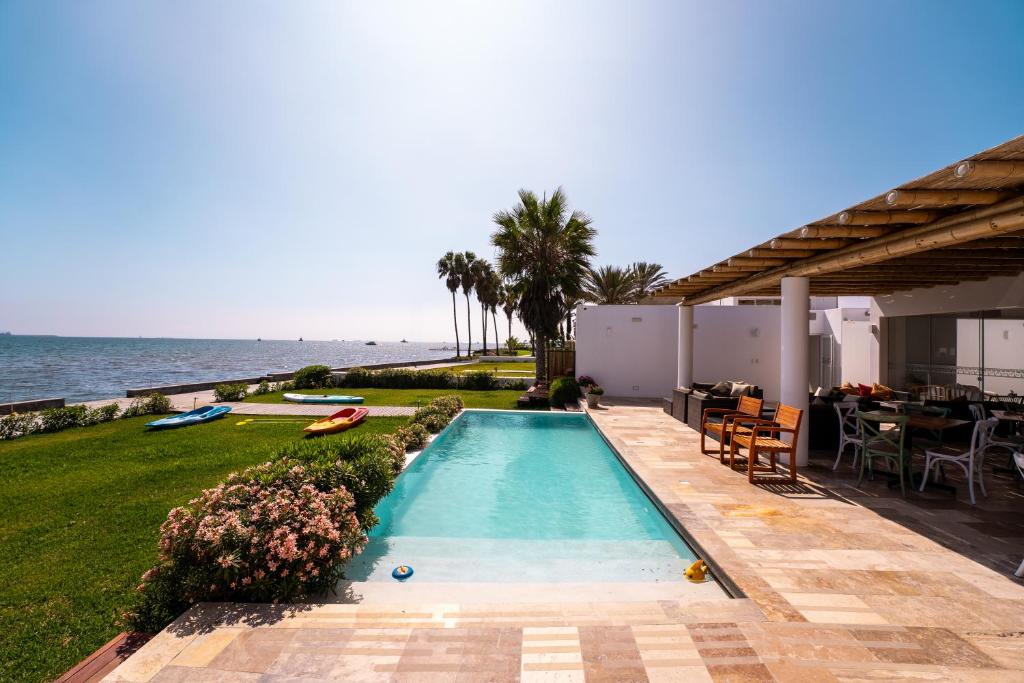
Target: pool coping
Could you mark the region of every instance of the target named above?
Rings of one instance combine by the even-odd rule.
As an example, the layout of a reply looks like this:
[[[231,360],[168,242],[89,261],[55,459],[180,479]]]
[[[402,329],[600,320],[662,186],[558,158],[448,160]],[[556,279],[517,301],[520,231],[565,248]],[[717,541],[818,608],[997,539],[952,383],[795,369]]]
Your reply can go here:
[[[579,412],[552,412],[532,411],[545,415],[558,415],[565,419],[574,419],[587,420],[644,495],[649,499],[665,522],[674,530],[699,559],[703,560],[710,570],[711,574],[729,599],[747,599],[747,595],[719,563],[715,561],[703,546],[671,512],[668,508],[620,452],[590,415],[587,408],[583,407]],[[400,475],[423,453],[434,443],[440,439],[458,419],[469,412],[523,414],[531,411],[513,409],[463,408],[439,433],[433,435],[423,449],[409,453]]]

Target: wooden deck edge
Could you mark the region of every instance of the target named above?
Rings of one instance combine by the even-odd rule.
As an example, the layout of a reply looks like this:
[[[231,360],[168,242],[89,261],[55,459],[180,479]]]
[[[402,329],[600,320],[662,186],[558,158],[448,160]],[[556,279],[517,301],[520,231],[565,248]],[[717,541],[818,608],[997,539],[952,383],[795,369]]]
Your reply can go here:
[[[145,644],[154,635],[135,632],[122,632],[113,638],[94,652],[58,678],[55,683],[90,683],[100,680]]]

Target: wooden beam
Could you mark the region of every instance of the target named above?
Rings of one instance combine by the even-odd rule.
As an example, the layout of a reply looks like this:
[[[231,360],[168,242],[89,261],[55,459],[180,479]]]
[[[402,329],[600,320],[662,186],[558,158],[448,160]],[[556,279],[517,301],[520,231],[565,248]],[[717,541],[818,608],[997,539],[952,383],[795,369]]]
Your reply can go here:
[[[973,181],[978,180],[993,180],[1024,179],[1024,160],[1013,161],[995,160],[978,161],[968,160],[957,165],[954,171],[956,178],[963,180],[969,179]]]
[[[885,195],[886,204],[893,208],[932,207],[943,207],[967,205],[987,205],[995,203],[1005,198],[1004,194],[998,191],[986,190],[893,190]]]
[[[878,226],[806,226],[800,230],[799,236],[804,239],[813,238],[869,238],[878,237],[891,232],[891,228]]]
[[[775,238],[770,241],[771,249],[784,249],[823,250],[831,250],[840,248],[850,244],[850,240],[838,239],[811,239],[805,240],[797,238]]]
[[[898,224],[924,224],[932,222],[938,217],[936,213],[929,211],[918,211],[908,210],[906,211],[843,211],[838,216],[838,225],[861,226],[872,226]]]
[[[818,252],[808,249],[782,249],[760,248],[752,248],[746,252],[746,256],[753,258],[781,258],[785,259],[804,258],[815,255]]]
[[[784,265],[788,263],[790,259],[778,258],[757,258],[737,256],[729,258],[727,264],[730,266],[738,266],[742,265],[757,266],[761,269],[765,267],[774,267]]]
[[[814,276],[858,266],[877,263],[923,251],[999,235],[1024,229],[1024,198],[1016,198],[996,205],[962,212],[928,225],[905,229],[897,233],[854,244],[836,251],[802,260],[726,285],[713,288],[688,299],[688,303],[700,303],[745,293],[771,285],[788,276]]]

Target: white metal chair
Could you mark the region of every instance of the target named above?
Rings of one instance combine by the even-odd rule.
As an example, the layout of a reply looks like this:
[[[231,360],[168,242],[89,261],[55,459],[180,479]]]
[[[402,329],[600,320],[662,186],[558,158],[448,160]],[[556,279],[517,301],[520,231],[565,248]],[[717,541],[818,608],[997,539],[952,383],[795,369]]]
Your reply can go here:
[[[839,446],[833,470],[837,469],[846,447],[852,444],[854,447],[853,466],[856,467],[863,441],[856,415],[859,405],[855,402],[836,402],[834,406],[839,422]]]
[[[984,406],[979,403],[971,403],[968,407],[972,415],[972,418],[976,421],[986,420],[986,414]]]
[[[972,505],[976,504],[974,492],[974,484],[976,477],[983,495],[988,496],[984,484],[982,467],[984,459],[984,451],[993,430],[998,423],[998,418],[976,421],[972,435],[969,448],[966,452],[958,449],[946,447],[925,450],[926,461],[921,484],[919,491],[924,491],[928,478],[929,471],[935,466],[947,463],[955,464],[962,468],[968,480],[969,496]]]
[[[1013,456],[1015,464],[1023,479],[1024,477],[1024,452],[1015,452]],[[1015,575],[1019,577],[1024,577],[1024,561],[1023,559],[1018,569],[1016,570]]]

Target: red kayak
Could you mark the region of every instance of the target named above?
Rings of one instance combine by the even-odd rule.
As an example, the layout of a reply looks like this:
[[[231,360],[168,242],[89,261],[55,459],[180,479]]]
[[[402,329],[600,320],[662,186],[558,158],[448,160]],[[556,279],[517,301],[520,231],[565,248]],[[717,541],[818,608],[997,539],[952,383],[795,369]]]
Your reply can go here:
[[[339,432],[346,430],[357,425],[365,419],[369,412],[367,408],[355,408],[349,407],[341,410],[327,417],[320,419],[306,427],[303,431],[312,434],[325,434]]]

